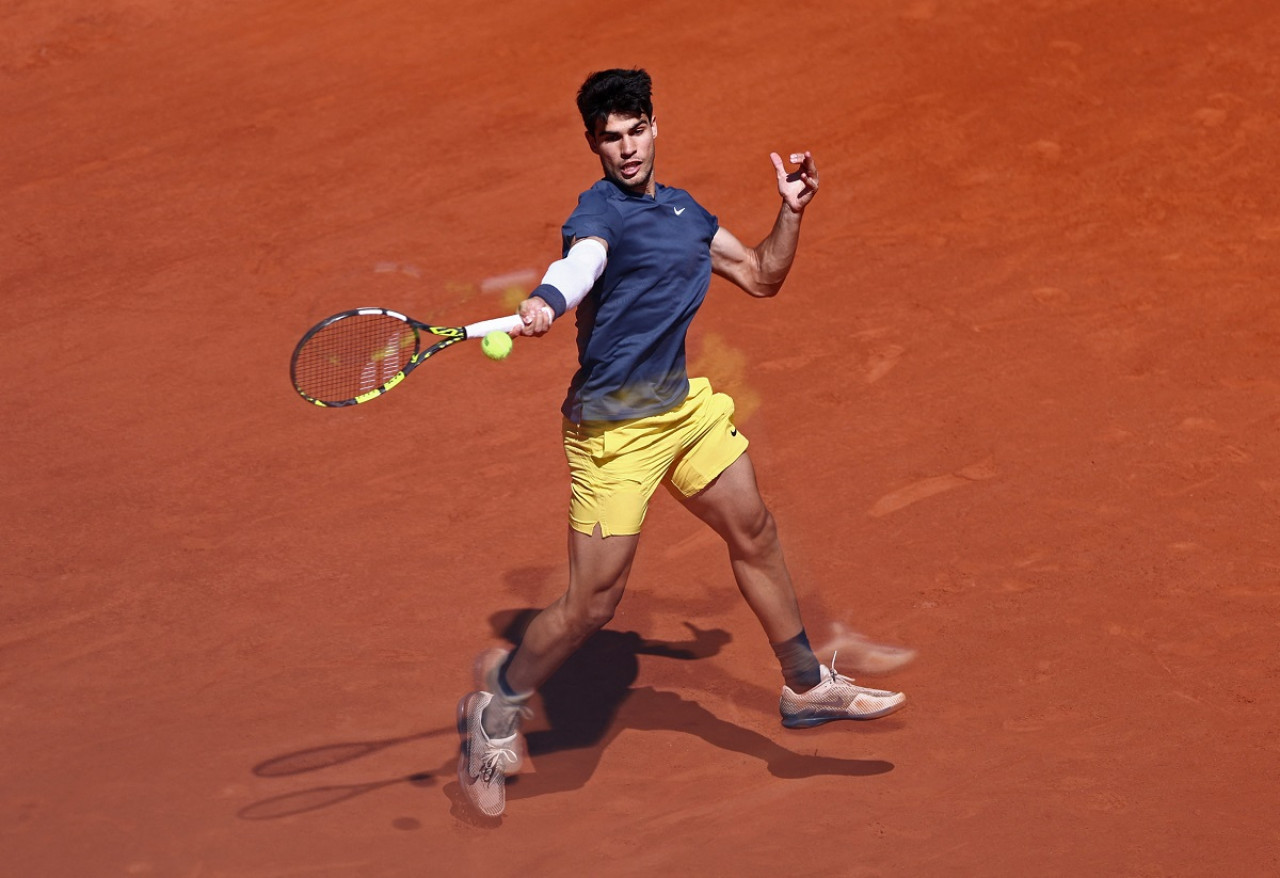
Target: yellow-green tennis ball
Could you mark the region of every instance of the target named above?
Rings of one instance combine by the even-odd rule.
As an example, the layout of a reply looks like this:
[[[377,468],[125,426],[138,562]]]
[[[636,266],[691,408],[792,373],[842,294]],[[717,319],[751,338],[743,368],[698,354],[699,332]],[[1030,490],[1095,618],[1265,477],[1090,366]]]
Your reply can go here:
[[[501,331],[493,331],[483,337],[481,346],[485,355],[494,360],[503,360],[510,354],[513,346],[511,336]]]

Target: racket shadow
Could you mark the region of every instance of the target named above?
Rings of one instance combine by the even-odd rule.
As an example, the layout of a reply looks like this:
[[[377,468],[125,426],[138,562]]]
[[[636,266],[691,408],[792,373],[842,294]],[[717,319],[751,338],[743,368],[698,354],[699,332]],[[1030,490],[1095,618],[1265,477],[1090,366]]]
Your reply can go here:
[[[236,813],[244,820],[263,820],[276,819],[334,806],[350,799],[403,783],[424,787],[436,784],[435,776],[428,772],[418,772],[407,776],[356,784],[320,786],[275,796],[250,804]],[[348,742],[312,748],[273,758],[253,767],[253,775],[265,778],[287,777],[325,769],[373,755],[389,748],[420,740],[456,732],[450,727],[416,734],[367,742]]]
[[[843,759],[797,754],[764,735],[722,719],[706,707],[676,693],[634,686],[639,674],[639,656],[648,655],[687,661],[714,657],[730,640],[730,634],[718,629],[701,630],[686,622],[691,634],[690,640],[676,642],[648,641],[635,632],[604,630],[596,633],[538,691],[544,728],[531,728],[524,737],[537,771],[508,778],[508,799],[528,798],[582,788],[589,781],[609,744],[625,729],[680,732],[698,737],[715,747],[759,759],[773,776],[781,778],[800,778],[821,775],[867,776],[891,772],[893,764],[880,760]],[[492,617],[496,632],[512,644],[518,643],[537,610],[527,609],[503,612]]]
[[[280,795],[256,802],[241,809],[236,816],[246,820],[264,820],[277,819],[331,807],[345,801],[395,785],[406,783],[421,787],[431,786],[437,782],[433,775],[424,772],[410,775],[406,777],[358,784],[322,786]]]
[[[437,729],[411,735],[368,742],[354,742],[333,744],[299,751],[270,759],[254,767],[252,772],[258,777],[284,777],[324,769],[370,756],[389,748],[441,735],[454,733],[454,729],[450,727]]]

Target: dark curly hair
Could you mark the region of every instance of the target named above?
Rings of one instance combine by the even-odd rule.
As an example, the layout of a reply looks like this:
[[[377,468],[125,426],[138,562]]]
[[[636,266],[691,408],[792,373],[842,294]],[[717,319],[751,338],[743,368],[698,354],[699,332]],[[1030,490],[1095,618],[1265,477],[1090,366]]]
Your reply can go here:
[[[577,105],[587,131],[594,134],[597,123],[606,122],[611,114],[640,117],[646,116],[652,119],[652,80],[644,69],[610,69],[592,73],[583,83],[577,95]]]

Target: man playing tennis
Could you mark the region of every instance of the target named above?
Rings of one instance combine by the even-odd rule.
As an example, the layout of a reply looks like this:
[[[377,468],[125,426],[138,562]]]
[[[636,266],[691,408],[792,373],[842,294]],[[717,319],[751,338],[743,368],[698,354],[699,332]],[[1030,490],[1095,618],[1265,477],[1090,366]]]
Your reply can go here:
[[[589,148],[600,160],[604,176],[583,194],[563,228],[564,254],[519,309],[524,335],[543,335],[567,310],[577,307],[579,363],[563,407],[563,438],[571,475],[568,588],[562,596],[534,618],[519,645],[511,652],[492,650],[476,661],[480,688],[459,702],[460,784],[470,803],[485,815],[500,816],[505,806],[505,776],[518,770],[523,754],[517,725],[530,695],[589,637],[611,619],[624,591],[649,499],[660,483],[726,541],[737,586],[760,622],[779,661],[784,679],[780,704],[783,726],[806,727],[841,719],[869,719],[889,714],[906,702],[903,694],[864,688],[819,662],[809,644],[773,519],[760,496],[745,437],[733,425],[733,400],[713,391],[705,378],[687,378],[685,335],[706,294],[714,271],[756,298],[777,294],[795,257],[803,213],[820,186],[812,154],[791,154],[799,169],[789,174],[780,155],[771,154],[782,204],[770,234],[755,248],[745,247],[685,191],[658,184],[653,176],[657,127],[652,108],[650,76],[642,70],[606,70],[588,76],[576,98]]]

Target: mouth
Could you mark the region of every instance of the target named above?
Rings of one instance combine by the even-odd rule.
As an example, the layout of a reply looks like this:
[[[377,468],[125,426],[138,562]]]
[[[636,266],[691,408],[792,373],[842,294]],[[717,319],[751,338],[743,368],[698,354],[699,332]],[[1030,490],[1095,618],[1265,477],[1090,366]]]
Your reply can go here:
[[[620,173],[625,177],[629,178],[635,176],[643,166],[643,162],[639,161],[629,161],[622,164],[620,168]]]

